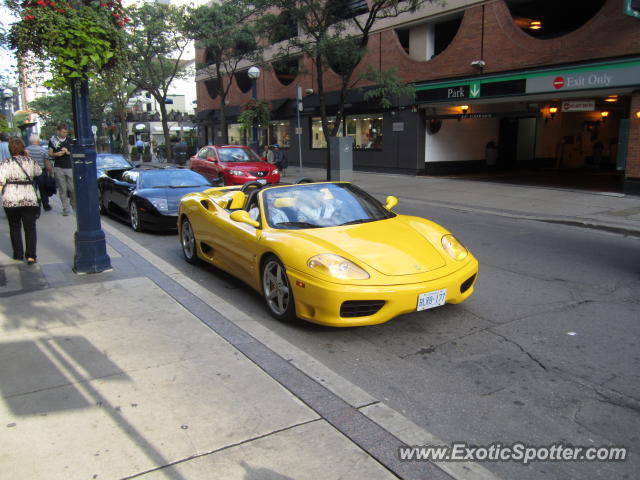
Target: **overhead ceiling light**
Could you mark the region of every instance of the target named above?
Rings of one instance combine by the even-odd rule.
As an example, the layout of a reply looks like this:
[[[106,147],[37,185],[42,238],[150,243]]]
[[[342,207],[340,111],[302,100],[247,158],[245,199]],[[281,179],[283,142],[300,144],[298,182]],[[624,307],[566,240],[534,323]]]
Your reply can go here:
[[[617,102],[618,100],[618,95],[609,95],[608,97],[603,100],[606,102],[611,102],[609,103]]]

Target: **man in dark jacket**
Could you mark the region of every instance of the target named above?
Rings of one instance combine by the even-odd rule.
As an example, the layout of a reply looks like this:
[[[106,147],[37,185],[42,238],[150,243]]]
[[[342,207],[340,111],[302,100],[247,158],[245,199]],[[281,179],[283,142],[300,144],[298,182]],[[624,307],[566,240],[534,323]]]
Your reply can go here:
[[[288,161],[283,151],[280,149],[278,144],[273,144],[274,159],[274,163],[278,168],[283,176],[286,176],[286,169],[288,166]]]

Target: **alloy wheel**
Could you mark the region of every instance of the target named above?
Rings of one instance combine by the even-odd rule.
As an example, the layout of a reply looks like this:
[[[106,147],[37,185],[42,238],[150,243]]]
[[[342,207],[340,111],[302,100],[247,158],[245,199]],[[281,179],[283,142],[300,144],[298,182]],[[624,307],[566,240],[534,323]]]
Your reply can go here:
[[[268,261],[265,265],[263,272],[263,289],[266,301],[269,308],[277,317],[285,316],[288,310],[291,299],[291,291],[285,270],[281,263],[274,259]]]
[[[188,262],[193,263],[196,261],[196,245],[195,236],[193,232],[192,226],[186,217],[182,222],[180,233],[180,239],[184,257]]]

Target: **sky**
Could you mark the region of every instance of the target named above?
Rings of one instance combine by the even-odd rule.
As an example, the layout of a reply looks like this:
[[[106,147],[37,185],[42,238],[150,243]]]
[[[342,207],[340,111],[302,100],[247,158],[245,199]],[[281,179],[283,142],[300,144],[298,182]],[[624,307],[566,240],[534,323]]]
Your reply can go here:
[[[3,49],[0,49],[0,70],[3,76],[10,74],[15,77],[16,63],[16,59],[12,52],[7,51]],[[4,5],[0,5],[0,23],[4,31],[8,30],[10,26],[16,19],[14,18]]]

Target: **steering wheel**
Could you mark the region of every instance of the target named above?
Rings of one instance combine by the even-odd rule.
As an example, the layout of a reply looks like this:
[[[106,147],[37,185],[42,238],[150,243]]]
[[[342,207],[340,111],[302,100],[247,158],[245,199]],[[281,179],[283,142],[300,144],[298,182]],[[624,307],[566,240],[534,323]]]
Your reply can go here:
[[[252,181],[246,183],[242,186],[240,191],[244,193],[246,193],[249,189],[253,187],[258,188],[262,188],[263,184],[260,183],[256,181]]]
[[[310,183],[315,183],[313,182],[315,181],[308,177],[304,177],[299,179],[295,182],[295,184]]]

